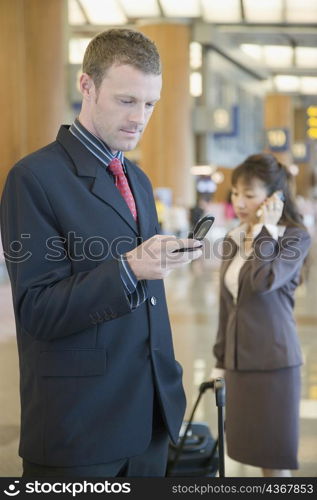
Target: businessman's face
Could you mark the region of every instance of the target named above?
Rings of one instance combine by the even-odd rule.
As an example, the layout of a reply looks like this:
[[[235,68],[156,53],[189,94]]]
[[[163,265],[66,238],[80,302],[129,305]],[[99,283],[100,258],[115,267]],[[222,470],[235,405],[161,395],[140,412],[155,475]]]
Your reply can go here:
[[[83,107],[79,119],[88,130],[101,139],[114,151],[128,151],[135,148],[148,122],[156,103],[160,97],[162,82],[162,75],[146,74],[130,65],[113,65],[107,71],[98,90],[89,76],[85,74],[82,75],[80,84],[83,95]]]

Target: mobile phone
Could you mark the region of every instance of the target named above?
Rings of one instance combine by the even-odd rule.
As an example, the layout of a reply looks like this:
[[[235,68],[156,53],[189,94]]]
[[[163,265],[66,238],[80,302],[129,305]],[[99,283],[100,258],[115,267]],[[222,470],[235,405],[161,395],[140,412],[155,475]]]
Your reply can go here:
[[[199,240],[203,240],[207,234],[214,222],[215,218],[215,217],[210,214],[208,214],[199,219],[199,220],[196,224],[192,233],[191,234],[191,238]]]
[[[281,199],[280,200],[284,202],[285,200],[285,196],[283,192],[284,191],[279,190],[281,191],[276,191],[277,196]]]
[[[277,190],[279,191],[275,191],[271,196],[273,196],[275,194],[277,195],[279,199],[283,202],[285,201],[285,196],[282,190]],[[259,208],[256,212],[256,216],[259,217],[261,217],[263,213],[263,212],[262,208]]]
[[[207,234],[214,222],[215,218],[212,214],[208,214],[199,219],[194,228],[192,232],[189,233],[188,237],[191,238],[198,240],[203,240]],[[181,252],[192,251],[196,250],[201,247],[192,247],[188,248],[183,248],[173,251],[176,252]]]

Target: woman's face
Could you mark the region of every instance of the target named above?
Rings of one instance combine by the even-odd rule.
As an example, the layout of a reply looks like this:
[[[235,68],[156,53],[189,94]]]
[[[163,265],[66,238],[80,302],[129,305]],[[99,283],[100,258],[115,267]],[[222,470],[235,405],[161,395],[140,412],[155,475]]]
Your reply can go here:
[[[257,219],[256,212],[260,206],[268,196],[268,192],[266,186],[260,179],[256,178],[252,179],[248,184],[242,178],[238,180],[236,185],[232,187],[232,193],[231,198],[234,210],[240,221],[246,223],[255,223]]]

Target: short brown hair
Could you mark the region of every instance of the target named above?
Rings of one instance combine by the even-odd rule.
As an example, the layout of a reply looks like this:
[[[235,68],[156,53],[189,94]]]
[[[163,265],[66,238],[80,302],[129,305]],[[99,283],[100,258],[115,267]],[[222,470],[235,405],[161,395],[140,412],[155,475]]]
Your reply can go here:
[[[92,78],[97,89],[99,88],[106,71],[114,64],[128,64],[146,73],[158,75],[161,74],[161,63],[158,51],[154,43],[142,33],[134,30],[122,28],[123,29],[111,29],[100,33],[93,38],[88,45],[84,55],[82,68],[84,73],[86,73]]]

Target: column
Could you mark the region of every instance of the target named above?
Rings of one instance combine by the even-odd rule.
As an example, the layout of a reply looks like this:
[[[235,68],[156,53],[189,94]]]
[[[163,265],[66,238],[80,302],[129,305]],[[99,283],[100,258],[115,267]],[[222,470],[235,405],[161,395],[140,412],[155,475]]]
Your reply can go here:
[[[309,143],[306,130],[307,128],[307,117],[306,109],[302,108],[298,108],[294,110],[294,145],[296,146],[294,149],[294,163],[299,167],[299,171],[296,177],[297,194],[307,197],[309,196],[312,185],[312,170],[310,160]]]
[[[0,192],[2,190],[5,179],[9,170],[18,159],[27,154],[55,139],[59,124],[62,122],[65,111],[65,40],[64,35],[66,23],[66,15],[65,2],[61,0],[0,0],[0,40],[1,48],[0,69],[2,77],[0,83],[0,103],[2,114],[0,128],[1,171],[0,178]]]
[[[271,152],[283,163],[287,165],[292,164],[292,154],[291,152],[293,136],[293,106],[292,97],[276,93],[277,94],[270,94],[266,96],[264,107],[264,125],[266,136],[267,151]]]
[[[189,54],[190,30],[187,25],[173,24],[160,24],[137,27],[143,33],[156,43],[161,57],[163,69],[163,84],[161,100],[156,107],[139,146],[139,157],[140,165],[150,178],[154,187],[168,187],[172,189],[174,201],[188,206],[191,192],[190,169],[192,162],[191,129],[191,103],[189,89]]]
[[[1,48],[0,67],[0,107],[2,116],[0,122],[0,155],[1,159],[0,176],[0,193],[1,191],[8,171],[11,165],[22,155],[25,150],[25,137],[23,124],[24,122],[24,107],[25,99],[23,98],[24,90],[23,80],[21,81],[23,63],[24,59],[23,54],[23,6],[21,0],[2,0],[0,3],[0,44]]]

